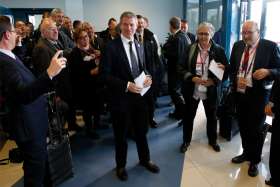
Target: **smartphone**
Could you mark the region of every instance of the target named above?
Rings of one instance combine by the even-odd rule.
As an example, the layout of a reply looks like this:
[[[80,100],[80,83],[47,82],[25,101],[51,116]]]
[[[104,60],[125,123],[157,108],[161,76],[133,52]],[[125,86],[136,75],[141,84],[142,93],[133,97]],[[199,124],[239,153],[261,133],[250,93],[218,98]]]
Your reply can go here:
[[[62,58],[63,56],[63,51],[61,51],[61,52],[58,57],[58,58]]]

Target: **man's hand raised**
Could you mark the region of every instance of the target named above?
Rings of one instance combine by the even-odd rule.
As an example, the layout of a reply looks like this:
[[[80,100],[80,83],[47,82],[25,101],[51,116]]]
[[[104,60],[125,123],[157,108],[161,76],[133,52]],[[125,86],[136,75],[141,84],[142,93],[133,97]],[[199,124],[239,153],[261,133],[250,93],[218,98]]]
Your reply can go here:
[[[51,60],[50,64],[47,70],[47,72],[49,76],[51,79],[60,73],[62,69],[66,67],[66,65],[67,59],[63,57],[58,58],[60,57],[58,56],[62,53],[61,49],[59,52],[58,50]]]

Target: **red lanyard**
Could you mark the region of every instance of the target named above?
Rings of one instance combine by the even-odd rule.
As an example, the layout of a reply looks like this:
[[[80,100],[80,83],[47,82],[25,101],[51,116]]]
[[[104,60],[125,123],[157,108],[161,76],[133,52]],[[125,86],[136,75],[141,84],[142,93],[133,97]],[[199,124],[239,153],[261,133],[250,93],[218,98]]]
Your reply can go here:
[[[204,66],[208,56],[208,55],[209,54],[205,55],[205,59],[202,58],[201,51],[199,52],[201,63],[201,67],[202,77],[204,74]]]
[[[247,47],[246,46],[245,52],[241,66],[241,72],[244,72],[244,78],[246,78],[246,77],[250,71],[252,67],[254,60],[255,60],[256,52],[255,52],[258,45],[255,46],[255,47],[251,49],[251,52],[249,51],[250,49]],[[250,58],[250,57],[254,52],[254,55],[251,60],[250,62],[249,62]],[[249,68],[248,65],[248,63],[249,64]]]

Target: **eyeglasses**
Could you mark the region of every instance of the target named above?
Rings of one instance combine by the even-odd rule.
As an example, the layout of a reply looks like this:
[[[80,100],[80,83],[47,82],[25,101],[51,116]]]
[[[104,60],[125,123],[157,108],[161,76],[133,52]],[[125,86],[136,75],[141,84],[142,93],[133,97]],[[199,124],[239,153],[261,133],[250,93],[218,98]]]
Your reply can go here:
[[[244,35],[251,35],[258,30],[253,30],[255,31],[242,31],[241,34]]]
[[[206,32],[201,32],[197,33],[199,36],[209,36],[210,34]]]

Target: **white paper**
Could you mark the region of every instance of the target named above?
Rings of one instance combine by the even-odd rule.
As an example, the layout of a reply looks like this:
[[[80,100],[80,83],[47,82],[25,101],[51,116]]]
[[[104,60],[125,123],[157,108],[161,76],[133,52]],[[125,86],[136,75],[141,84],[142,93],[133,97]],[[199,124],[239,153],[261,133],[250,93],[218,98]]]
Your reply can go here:
[[[209,66],[209,70],[220,80],[224,79],[223,78],[224,70],[218,67],[218,64],[213,60],[212,59]]]
[[[142,96],[150,89],[150,86],[146,87],[144,87],[144,82],[146,78],[146,76],[144,72],[142,72],[137,78],[136,77],[134,81],[136,85],[137,86],[143,88],[140,93],[141,97]]]

